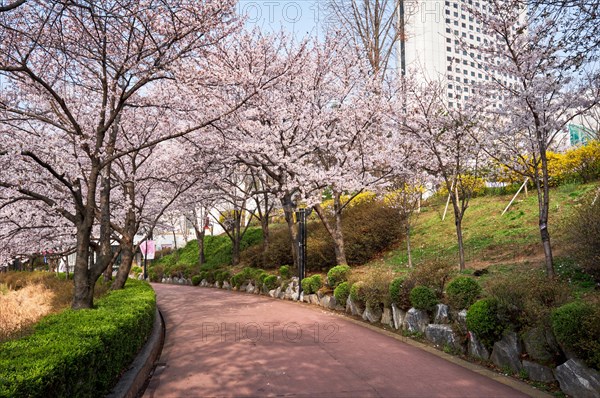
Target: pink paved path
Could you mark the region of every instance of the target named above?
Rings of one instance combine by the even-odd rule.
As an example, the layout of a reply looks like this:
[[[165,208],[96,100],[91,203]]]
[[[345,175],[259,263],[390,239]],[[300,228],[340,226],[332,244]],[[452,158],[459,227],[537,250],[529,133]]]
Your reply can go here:
[[[307,305],[252,295],[232,293],[220,290],[161,284],[154,284],[159,306],[166,321],[166,341],[157,369],[143,397],[283,396],[290,397],[514,397],[528,396],[516,390],[427,352],[352,322],[340,316]]]

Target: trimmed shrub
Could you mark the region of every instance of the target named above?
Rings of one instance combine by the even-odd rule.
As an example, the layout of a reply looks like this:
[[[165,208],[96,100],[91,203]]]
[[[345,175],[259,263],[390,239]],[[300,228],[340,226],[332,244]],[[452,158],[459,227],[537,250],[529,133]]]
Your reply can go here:
[[[438,302],[436,295],[432,289],[426,286],[417,286],[412,289],[410,293],[410,297],[411,305],[415,308],[419,310],[423,310],[428,312],[432,312]]]
[[[389,289],[390,301],[396,304],[397,307],[405,311],[411,308],[410,293],[416,285],[415,280],[409,277],[396,277],[390,284]]]
[[[33,334],[23,338],[6,342],[0,345],[0,397],[40,397],[44,396],[63,397],[82,397],[105,396],[116,383],[121,372],[128,367],[152,331],[156,304],[154,292],[148,284],[141,281],[129,280],[124,289],[112,291],[96,302],[98,308],[89,310],[67,310],[59,314],[48,316],[36,325]]]
[[[327,277],[329,286],[335,289],[339,284],[348,280],[348,277],[351,271],[350,267],[346,265],[340,265],[332,268],[328,271]]]
[[[401,301],[401,292],[402,284],[404,283],[405,279],[404,277],[395,277],[390,283],[389,287],[389,291],[390,301],[398,306]]]
[[[269,275],[265,277],[264,282],[264,286],[269,290],[275,289],[277,285],[278,279],[276,275]]]
[[[283,280],[284,279],[289,279],[291,276],[290,266],[286,265],[282,265],[279,269],[279,273]]]
[[[472,278],[464,276],[456,278],[449,283],[446,289],[446,296],[449,304],[453,309],[459,310],[469,308],[478,298],[482,291],[481,287],[477,281]]]
[[[244,283],[246,279],[243,273],[241,272],[236,274],[231,277],[231,282],[232,286],[238,288]]]
[[[350,292],[350,296],[353,301],[357,304],[364,306],[366,302],[366,299],[364,291],[364,287],[365,283],[363,281],[359,281],[351,285]]]
[[[348,282],[344,281],[337,285],[337,286],[334,290],[334,296],[336,300],[337,303],[343,306],[346,302],[348,297],[350,294],[350,286]]]
[[[580,301],[575,301],[564,305],[556,309],[552,313],[552,329],[559,343],[567,349],[573,352],[587,363],[591,367],[600,370],[600,309],[591,304]]]
[[[479,340],[490,350],[495,342],[501,338],[504,328],[497,314],[497,300],[493,298],[484,298],[476,302],[468,309],[466,319],[467,329],[476,334]]]
[[[192,284],[193,286],[197,286],[201,283],[202,279],[200,275],[196,275],[192,277]]]
[[[313,294],[317,292],[322,286],[323,285],[321,276],[319,274],[316,274],[302,280],[302,288],[305,294]]]

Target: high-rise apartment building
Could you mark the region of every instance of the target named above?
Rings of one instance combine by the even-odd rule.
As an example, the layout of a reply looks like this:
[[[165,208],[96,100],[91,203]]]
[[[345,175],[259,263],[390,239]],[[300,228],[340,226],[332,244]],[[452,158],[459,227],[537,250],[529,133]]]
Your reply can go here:
[[[399,19],[404,29],[404,40],[398,44],[398,64],[405,73],[416,74],[417,81],[440,81],[447,85],[447,97],[450,108],[456,106],[473,95],[474,86],[491,78],[484,65],[485,55],[473,48],[487,46],[493,39],[486,35],[477,17],[473,14],[472,9],[482,13],[491,12],[486,0],[400,0]],[[510,79],[510,76],[500,76],[501,79]]]

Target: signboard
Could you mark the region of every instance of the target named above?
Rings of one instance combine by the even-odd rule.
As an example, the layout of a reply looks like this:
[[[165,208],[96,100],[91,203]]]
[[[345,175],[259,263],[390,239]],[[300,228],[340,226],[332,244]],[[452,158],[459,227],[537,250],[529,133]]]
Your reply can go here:
[[[152,240],[145,240],[147,241],[143,241],[140,245],[140,250],[145,259],[149,260],[153,260],[155,256],[155,242]]]

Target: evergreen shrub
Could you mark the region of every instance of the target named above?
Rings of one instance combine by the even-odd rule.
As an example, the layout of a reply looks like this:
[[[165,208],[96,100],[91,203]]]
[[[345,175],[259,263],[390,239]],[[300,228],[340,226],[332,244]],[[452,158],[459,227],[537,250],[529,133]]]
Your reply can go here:
[[[339,284],[348,280],[349,275],[351,271],[350,267],[346,265],[339,265],[332,268],[328,271],[327,277],[329,286],[335,289]]]
[[[435,309],[435,307],[438,302],[435,292],[430,288],[426,286],[417,286],[412,289],[410,293],[410,298],[411,304],[415,309],[431,312]]]
[[[482,290],[478,282],[472,278],[464,276],[460,276],[449,282],[446,289],[446,295],[449,305],[456,310],[460,310],[468,308],[474,303],[481,294]]]
[[[476,334],[479,340],[490,350],[495,342],[500,339],[504,330],[504,326],[499,319],[497,313],[497,308],[498,304],[496,299],[492,298],[485,298],[475,302],[468,310],[466,320],[468,330]]]
[[[334,296],[338,304],[344,306],[350,293],[350,286],[349,282],[345,281],[337,285],[337,286],[334,290]]]

